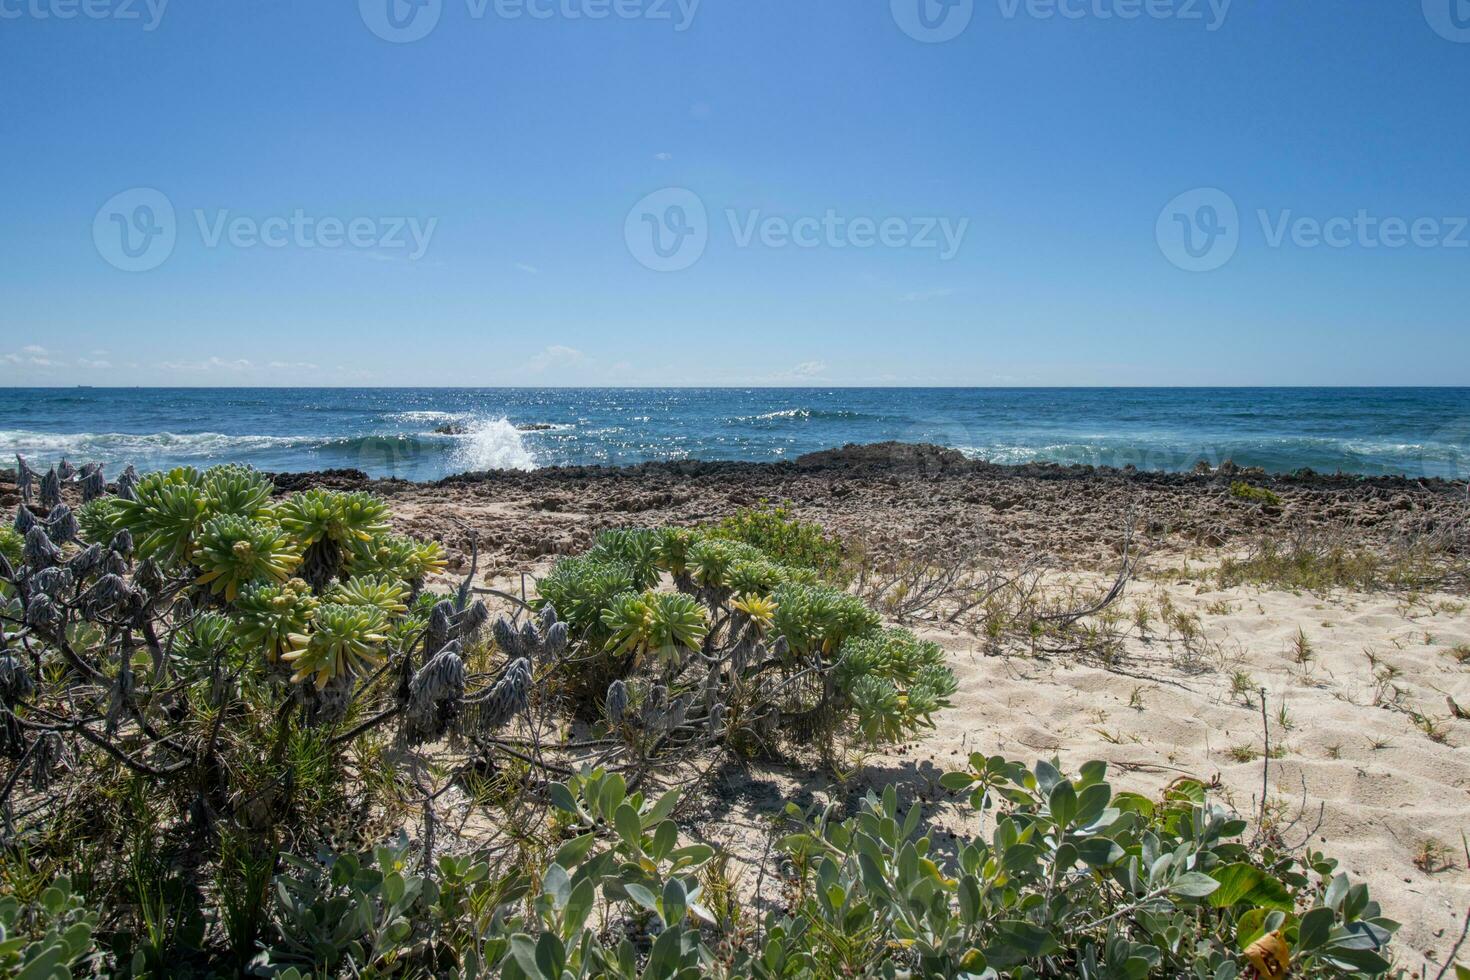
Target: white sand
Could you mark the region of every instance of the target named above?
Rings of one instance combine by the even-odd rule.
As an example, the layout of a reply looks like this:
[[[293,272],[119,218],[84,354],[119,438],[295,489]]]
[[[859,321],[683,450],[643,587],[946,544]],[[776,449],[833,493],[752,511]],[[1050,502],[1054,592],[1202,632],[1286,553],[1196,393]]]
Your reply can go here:
[[[933,777],[960,766],[972,750],[1030,761],[1057,754],[1070,770],[1094,757],[1110,762],[1114,788],[1154,793],[1180,774],[1220,780],[1220,796],[1244,815],[1255,815],[1262,786],[1262,762],[1232,755],[1232,751],[1261,753],[1262,725],[1259,697],[1231,696],[1231,676],[1241,670],[1266,690],[1271,743],[1286,750],[1270,763],[1270,799],[1280,818],[1302,817],[1282,835],[1295,845],[1322,819],[1310,845],[1340,860],[1340,870],[1367,881],[1388,915],[1404,924],[1397,943],[1403,965],[1416,965],[1420,954],[1448,951],[1470,902],[1470,881],[1461,834],[1470,832],[1470,722],[1452,719],[1446,695],[1470,710],[1470,663],[1459,665],[1450,649],[1470,642],[1470,618],[1462,599],[1431,595],[1410,607],[1391,595],[1340,595],[1329,599],[1303,594],[1142,582],[1131,585],[1121,607],[1167,595],[1179,609],[1199,613],[1206,642],[1214,646],[1205,673],[1181,669],[1167,642],[1130,640],[1121,668],[1143,678],[1052,660],[983,656],[974,638],[931,629],[926,634],[950,650],[960,685],[953,708],[937,717],[937,730],[913,747],[874,764],[916,763]],[[1427,841],[1438,846],[1447,867],[1428,874],[1413,862]],[[1388,687],[1376,680],[1365,650],[1400,672]],[[1443,744],[1430,739],[1409,712],[1427,715],[1446,733]],[[1300,627],[1314,654],[1305,665],[1296,662],[1293,644]],[[1276,710],[1285,705],[1288,727],[1283,729]],[[1374,702],[1392,699],[1398,689],[1396,708]],[[1136,690],[1143,706],[1129,706]]]

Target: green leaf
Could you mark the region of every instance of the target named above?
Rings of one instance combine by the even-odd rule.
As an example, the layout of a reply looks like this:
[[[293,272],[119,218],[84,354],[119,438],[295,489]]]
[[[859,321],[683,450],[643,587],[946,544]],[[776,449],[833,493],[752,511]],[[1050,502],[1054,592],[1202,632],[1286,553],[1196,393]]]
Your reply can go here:
[[[1050,932],[1025,920],[1002,920],[995,923],[995,942],[984,951],[991,968],[1003,969],[1025,961],[1056,952],[1060,947]]]
[[[1121,811],[1136,813],[1146,818],[1153,815],[1155,808],[1153,801],[1137,793],[1122,792],[1115,795],[1111,801],[1113,806]]]
[[[1308,911],[1301,919],[1297,944],[1300,950],[1306,952],[1318,949],[1327,941],[1336,917],[1332,909],[1321,905]]]
[[[1291,912],[1294,906],[1291,896],[1284,884],[1254,866],[1240,862],[1214,869],[1210,874],[1220,885],[1219,889],[1209,896],[1209,905],[1219,908],[1228,908],[1240,904]]]
[[[1076,841],[1075,846],[1079,858],[1091,867],[1106,867],[1122,860],[1126,853],[1118,843],[1110,838],[1102,836],[1086,838]]]
[[[1342,970],[1370,975],[1380,975],[1387,972],[1391,966],[1390,962],[1374,951],[1365,949],[1334,949],[1329,953],[1323,954],[1323,959]]]
[[[629,898],[646,910],[654,913],[658,913],[658,900],[654,893],[644,885],[636,883],[629,882],[622,885]]]
[[[978,920],[980,908],[980,891],[977,877],[968,873],[959,880],[957,892],[961,921],[968,925],[972,925]]]
[[[54,977],[69,975],[62,973],[64,950],[59,943],[49,947],[43,952],[33,959],[14,975],[14,980],[50,980]]]
[[[550,932],[543,932],[537,941],[535,956],[536,962],[543,975],[553,978],[560,977],[565,960],[565,951],[559,937]]]
[[[591,879],[583,879],[572,891],[567,901],[564,917],[564,931],[569,939],[581,930],[595,903],[595,888]]]
[[[1052,816],[1059,828],[1065,829],[1071,825],[1078,811],[1078,801],[1076,792],[1070,782],[1063,780],[1055,785],[1049,794],[1049,805]]]
[[[598,799],[598,807],[604,815],[614,814],[625,799],[626,791],[626,782],[620,774],[615,773],[608,776],[602,784]]]
[[[615,826],[622,840],[639,855],[643,852],[641,839],[642,823],[637,812],[625,802],[617,810],[615,816]]]
[[[543,892],[552,897],[557,909],[564,909],[571,892],[570,878],[565,868],[554,862],[546,869],[543,880]]]
[[[559,809],[573,815],[579,815],[579,808],[571,792],[564,783],[553,783],[549,790],[552,803]]]
[[[1190,871],[1180,876],[1169,885],[1169,894],[1191,898],[1204,898],[1215,892],[1220,886],[1219,882],[1204,873]]]
[[[555,863],[569,869],[574,867],[584,859],[596,841],[596,835],[593,831],[564,842],[557,851],[554,859]]]
[[[680,868],[691,865],[699,865],[711,859],[715,853],[714,847],[706,844],[690,844],[676,849],[667,854],[667,859],[674,864],[676,868]]]
[[[518,933],[512,936],[510,942],[511,955],[515,963],[528,977],[537,978],[546,978],[537,961],[537,943],[528,935]]]
[[[656,940],[650,952],[648,969],[645,975],[654,978],[670,977],[678,967],[682,937],[682,928],[667,928]]]
[[[1087,827],[1104,814],[1112,797],[1111,787],[1107,783],[1096,782],[1087,786],[1078,795],[1077,811],[1074,820],[1079,827]]]
[[[650,826],[667,818],[672,812],[680,797],[680,790],[671,790],[663,794],[643,818],[643,826]]]
[[[946,772],[940,778],[940,786],[953,791],[967,790],[975,780],[974,774],[966,772]]]
[[[677,828],[673,820],[665,820],[658,825],[653,836],[652,846],[649,852],[655,861],[660,861],[671,852],[677,841]]]
[[[681,925],[687,911],[688,899],[686,890],[682,882],[677,878],[670,878],[664,887],[662,898],[662,913],[665,923],[670,926]]]

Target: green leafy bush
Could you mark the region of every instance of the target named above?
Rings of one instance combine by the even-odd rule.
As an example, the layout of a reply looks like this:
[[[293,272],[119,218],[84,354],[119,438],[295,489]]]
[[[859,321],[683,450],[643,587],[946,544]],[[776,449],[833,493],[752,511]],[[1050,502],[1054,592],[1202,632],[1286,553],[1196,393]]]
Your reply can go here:
[[[97,947],[95,936],[99,914],[87,907],[82,898],[73,892],[69,878],[61,876],[48,883],[33,900],[23,902],[13,894],[0,894],[0,974],[28,980],[67,980],[75,975],[85,975],[102,966],[105,956]]]
[[[924,727],[933,727],[932,715],[951,704],[948,699],[958,688],[943,651],[936,643],[921,641],[908,631],[896,628],[872,632],[850,638],[843,643],[835,665],[834,678],[837,689],[856,710],[859,728],[870,742],[897,741]]]
[[[787,505],[764,506],[744,509],[726,518],[707,532],[713,536],[741,541],[754,546],[773,560],[783,564],[812,570],[824,579],[840,583],[845,580],[844,566],[845,552],[841,542],[815,523],[801,521],[793,517]]]
[[[1232,482],[1229,493],[1233,498],[1253,503],[1257,503],[1275,507],[1281,506],[1282,502],[1280,496],[1267,488],[1257,487],[1242,481]]]
[[[1134,794],[1113,794],[1103,762],[1087,763],[1076,780],[1065,777],[1053,762],[1034,767],[976,754],[968,771],[944,775],[944,786],[968,794],[974,810],[993,817],[987,836],[959,841],[957,862],[949,866],[936,856],[916,806],[902,812],[891,786],[879,797],[869,794],[855,817],[838,822],[829,810],[804,815],[793,805],[788,810],[803,826],[782,841],[795,866],[797,898],[787,918],[785,956],[816,976],[867,974],[872,964],[893,949],[905,967],[925,976],[1064,976],[1232,978],[1245,975],[1249,951],[1262,936],[1277,932],[1291,952],[1291,974],[1303,977],[1375,976],[1391,969],[1386,953],[1397,924],[1384,918],[1362,884],[1352,884],[1327,858],[1252,851],[1238,840],[1246,824],[1208,800],[1200,782],[1177,782],[1160,803]],[[843,936],[842,942],[801,942],[806,936]]]

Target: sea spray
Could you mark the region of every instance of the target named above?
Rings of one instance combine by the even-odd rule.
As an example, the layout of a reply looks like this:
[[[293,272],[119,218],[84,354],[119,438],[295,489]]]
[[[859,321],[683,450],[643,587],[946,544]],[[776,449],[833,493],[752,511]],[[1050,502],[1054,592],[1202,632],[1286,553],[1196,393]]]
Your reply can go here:
[[[520,431],[507,418],[479,419],[468,424],[465,434],[455,436],[457,444],[451,455],[454,468],[457,472],[499,469],[532,470],[537,466],[534,458],[525,445]]]

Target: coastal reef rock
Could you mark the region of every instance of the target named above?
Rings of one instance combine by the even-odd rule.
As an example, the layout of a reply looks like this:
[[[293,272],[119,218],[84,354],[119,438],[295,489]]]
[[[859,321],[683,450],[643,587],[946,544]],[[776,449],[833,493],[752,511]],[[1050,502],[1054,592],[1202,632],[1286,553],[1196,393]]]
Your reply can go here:
[[[778,462],[684,461],[474,472],[422,484],[396,479],[375,479],[356,469],[273,476],[278,494],[314,487],[371,491],[393,501],[395,530],[437,539],[451,559],[468,556],[471,533],[478,539],[483,570],[519,571],[527,560],[583,550],[603,528],[715,522],[738,508],[785,502],[800,518],[818,521],[832,533],[858,540],[874,556],[983,554],[1002,559],[1045,556],[1111,568],[1130,516],[1150,547],[1250,547],[1265,536],[1319,536],[1344,547],[1373,546],[1433,534],[1450,546],[1470,534],[1464,484],[1441,480],[1302,473],[1276,476],[1222,465],[1205,473],[1169,473],[1041,463],[1008,466],[970,459],[950,448],[890,442],[825,450]],[[1261,506],[1229,493],[1232,478],[1271,490],[1281,505]],[[13,474],[0,471],[0,498],[18,496]],[[70,507],[81,503],[75,484],[63,487]]]

